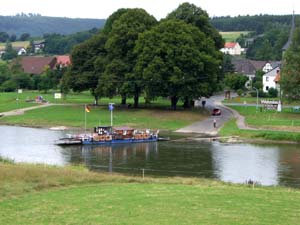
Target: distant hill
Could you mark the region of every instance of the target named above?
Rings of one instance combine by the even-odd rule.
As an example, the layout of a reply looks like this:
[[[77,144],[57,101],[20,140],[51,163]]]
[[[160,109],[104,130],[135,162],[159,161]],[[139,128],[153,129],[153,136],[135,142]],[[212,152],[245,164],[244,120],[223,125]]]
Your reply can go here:
[[[72,34],[77,32],[89,30],[93,28],[97,28],[98,29],[103,27],[106,19],[82,19],[78,18],[76,19],[56,17],[48,17],[37,15],[30,15],[21,14],[23,15],[11,16],[0,16],[0,32],[5,32],[9,34],[9,35],[14,34],[18,36],[24,33],[29,33],[31,37],[40,37],[47,33],[68,34]]]
[[[224,17],[215,17],[211,19],[211,23],[212,23],[214,27],[220,31],[253,31],[257,33],[255,34],[263,34],[266,30],[271,28],[286,27],[286,28],[291,26],[292,16],[293,15],[257,15],[253,16],[242,16],[232,17],[228,16]]]

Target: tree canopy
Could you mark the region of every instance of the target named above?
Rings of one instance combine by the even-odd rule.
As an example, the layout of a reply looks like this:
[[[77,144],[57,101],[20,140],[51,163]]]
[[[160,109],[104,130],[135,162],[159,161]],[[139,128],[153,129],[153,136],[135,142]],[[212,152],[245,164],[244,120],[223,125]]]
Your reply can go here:
[[[72,52],[72,68],[64,77],[64,84],[68,84],[75,91],[81,91],[89,89],[97,101],[99,97],[105,96],[112,97],[119,94],[122,99],[122,104],[126,104],[126,97],[134,97],[134,107],[138,106],[139,96],[143,93],[148,101],[160,96],[171,97],[172,106],[175,110],[178,99],[183,99],[186,105],[195,97],[211,95],[216,90],[221,73],[222,55],[218,50],[219,40],[219,33],[210,25],[207,13],[200,8],[188,3],[182,5],[165,19],[157,22],[155,18],[142,9],[121,9],[112,14],[108,19],[103,30],[83,43],[76,46]]]
[[[193,4],[187,3],[183,3],[176,9],[167,16],[167,19],[177,19],[182,20],[189,24],[191,24],[199,28],[200,31],[204,33],[214,41],[215,46],[218,50],[224,46],[224,42],[222,38],[222,37],[217,30],[211,23],[208,15],[206,11],[197,6]]]
[[[138,59],[135,72],[141,75],[143,79],[146,83],[145,87],[148,98],[153,98],[159,96],[168,96],[171,98],[172,108],[176,109],[176,105],[179,98],[186,100],[187,97],[190,100],[196,97],[202,96],[211,95],[215,88],[214,84],[216,84],[219,71],[220,62],[219,57],[219,52],[215,50],[214,42],[196,27],[182,21],[170,20],[166,20],[141,35],[136,46],[136,52],[138,55]]]
[[[280,83],[283,93],[288,99],[292,99],[299,100],[300,96],[300,27],[298,22],[296,29],[295,29],[293,38],[292,43],[288,50],[285,53],[283,59],[283,64],[281,72],[281,78]]]

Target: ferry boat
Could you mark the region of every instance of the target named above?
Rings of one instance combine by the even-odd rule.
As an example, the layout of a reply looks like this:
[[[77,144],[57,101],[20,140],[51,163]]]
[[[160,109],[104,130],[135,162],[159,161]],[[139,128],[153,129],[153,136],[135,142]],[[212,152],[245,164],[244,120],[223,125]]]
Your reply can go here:
[[[155,131],[155,132],[148,129],[141,130],[128,127],[121,127],[103,126],[99,126],[94,128],[93,132],[90,134],[71,135],[71,136],[67,138],[63,138],[57,141],[56,144],[61,145],[72,145],[76,144],[89,145],[117,144],[118,143],[132,143],[151,142],[155,142],[159,140],[158,136],[159,130]]]

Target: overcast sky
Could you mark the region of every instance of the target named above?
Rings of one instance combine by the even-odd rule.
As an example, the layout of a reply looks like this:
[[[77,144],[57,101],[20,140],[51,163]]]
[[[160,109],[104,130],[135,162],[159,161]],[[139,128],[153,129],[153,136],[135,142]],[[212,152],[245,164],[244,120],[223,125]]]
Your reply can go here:
[[[105,19],[119,8],[143,8],[150,14],[154,16],[158,19],[164,18],[168,13],[177,8],[179,4],[188,1],[174,0],[76,0],[72,1],[56,0],[0,0],[0,15],[15,15],[22,12],[27,13],[38,13],[44,16],[46,16],[80,18],[96,18]],[[291,14],[294,10],[296,14],[300,14],[300,4],[295,0],[228,0],[224,1],[220,0],[189,0],[188,2],[192,3],[207,11],[210,16],[224,16],[229,15],[233,16],[240,15],[271,14]]]

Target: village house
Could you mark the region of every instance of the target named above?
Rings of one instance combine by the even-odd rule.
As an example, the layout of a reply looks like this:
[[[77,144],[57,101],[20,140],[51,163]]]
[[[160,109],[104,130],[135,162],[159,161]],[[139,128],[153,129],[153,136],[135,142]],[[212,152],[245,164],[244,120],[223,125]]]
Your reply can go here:
[[[280,72],[280,69],[281,68],[277,67],[275,68],[263,75],[263,92],[268,92],[270,88],[273,88],[278,90],[279,91]]]
[[[224,53],[224,54],[235,55],[241,55],[244,51],[244,49],[238,44],[240,43],[234,42],[226,42],[224,46],[225,47],[220,50],[220,51]]]
[[[45,40],[41,40],[37,41],[34,41],[33,44],[34,48],[34,52],[37,53],[41,52],[43,50],[45,46]]]
[[[23,47],[14,47],[13,49],[16,51],[18,56],[22,55],[26,55],[27,53],[26,49]]]
[[[23,47],[13,47],[13,50],[16,51],[18,56],[22,55],[26,55],[27,53],[26,49]],[[0,58],[2,58],[2,56],[6,53],[4,45],[3,47],[0,47]]]
[[[47,67],[50,69],[54,69],[56,65],[56,58],[54,57],[41,57],[29,56],[25,56],[20,59],[20,63],[22,68],[25,73],[32,74],[42,74]]]
[[[58,55],[60,56],[56,56],[56,65],[60,67],[58,68],[62,68],[67,67],[71,65],[71,60],[69,55]]]
[[[30,74],[42,74],[45,70],[47,68],[54,70],[54,69],[66,67],[71,65],[71,63],[70,56],[66,55],[62,55],[60,56],[45,57],[39,56],[27,56],[21,57],[20,62],[19,62],[24,72]]]
[[[249,78],[249,80],[253,80],[255,77],[256,71],[258,71],[260,70],[266,73],[272,70],[277,67],[280,67],[281,63],[280,61],[260,61],[245,59],[235,59],[237,60],[233,60],[232,63],[234,66],[236,74],[237,73],[243,74]]]

